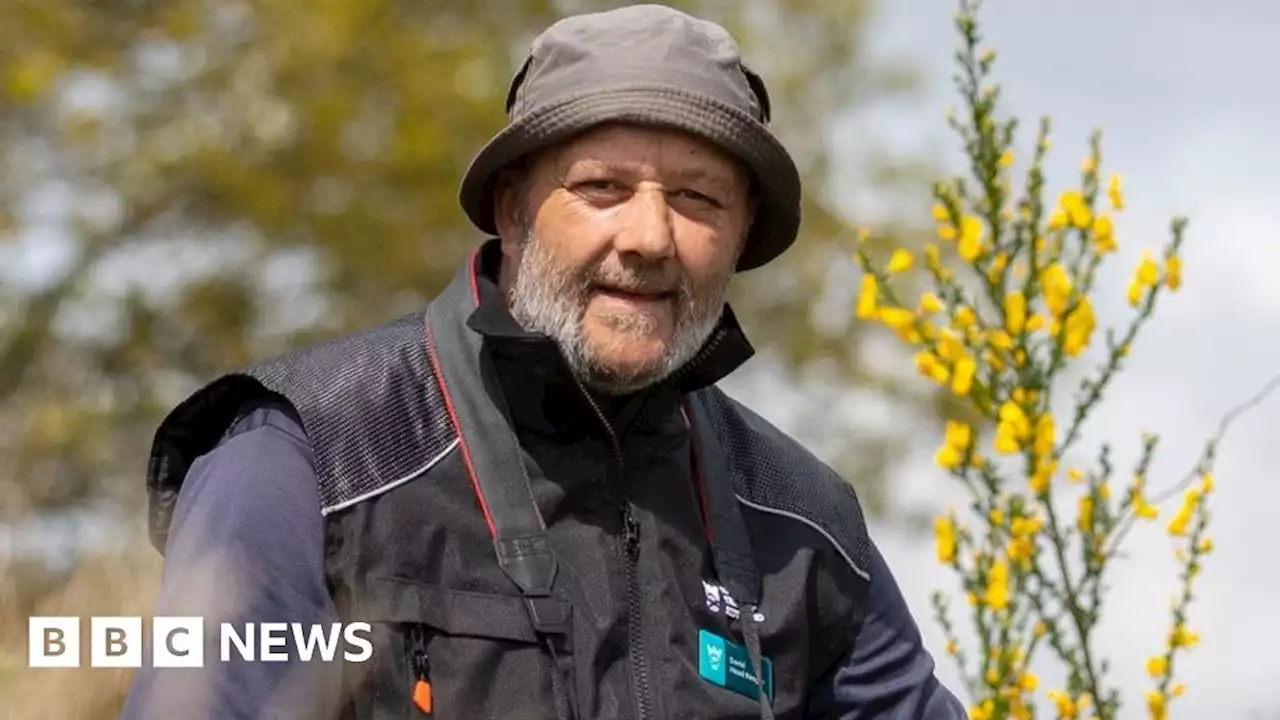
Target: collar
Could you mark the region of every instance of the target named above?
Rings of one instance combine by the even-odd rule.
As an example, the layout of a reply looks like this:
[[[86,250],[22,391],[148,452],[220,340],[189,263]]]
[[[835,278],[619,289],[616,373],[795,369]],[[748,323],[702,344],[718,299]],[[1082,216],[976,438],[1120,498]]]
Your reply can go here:
[[[499,240],[490,239],[477,249],[465,271],[472,308],[465,321],[469,328],[482,336],[484,349],[493,359],[512,420],[519,425],[551,436],[577,432],[600,422],[583,391],[573,377],[554,340],[544,334],[525,331],[511,315],[498,282],[502,256]],[[716,384],[751,358],[755,352],[727,303],[720,321],[695,357],[670,377],[656,385],[632,395],[618,398],[595,396],[591,398],[618,434],[638,419],[655,428],[673,419],[685,395]]]

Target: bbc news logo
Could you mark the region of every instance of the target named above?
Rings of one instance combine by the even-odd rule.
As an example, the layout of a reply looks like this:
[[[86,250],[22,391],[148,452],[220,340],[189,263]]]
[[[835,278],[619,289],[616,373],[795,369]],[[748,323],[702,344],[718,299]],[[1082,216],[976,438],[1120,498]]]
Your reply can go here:
[[[251,662],[332,661],[340,654],[347,662],[365,662],[372,656],[371,627],[365,622],[320,624],[272,622],[235,624],[223,622],[218,625],[218,662],[230,662],[234,659]],[[146,641],[142,617],[91,617],[89,627],[89,667],[141,668]],[[204,619],[200,617],[158,617],[151,620],[150,654],[152,666],[172,668],[203,667],[206,661]],[[81,666],[81,617],[30,617],[29,622],[29,666],[40,668],[72,668]]]

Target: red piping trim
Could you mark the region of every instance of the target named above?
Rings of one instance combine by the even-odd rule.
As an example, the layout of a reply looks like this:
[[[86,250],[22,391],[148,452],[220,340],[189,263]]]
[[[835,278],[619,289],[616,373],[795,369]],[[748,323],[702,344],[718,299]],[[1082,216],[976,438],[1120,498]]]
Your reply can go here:
[[[468,445],[464,436],[453,405],[450,394],[443,376],[439,360],[433,343],[428,343],[429,355],[435,376],[438,381],[441,390],[445,405],[458,438],[476,498],[482,511],[492,538],[497,539],[496,529],[472,462]]]

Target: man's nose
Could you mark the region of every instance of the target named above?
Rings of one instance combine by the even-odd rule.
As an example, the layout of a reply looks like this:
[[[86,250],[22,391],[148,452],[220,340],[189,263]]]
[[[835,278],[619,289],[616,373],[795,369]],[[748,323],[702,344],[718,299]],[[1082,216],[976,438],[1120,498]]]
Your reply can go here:
[[[661,187],[644,187],[634,193],[627,205],[621,228],[615,236],[615,248],[619,254],[635,254],[650,260],[664,259],[674,254],[675,245],[672,210]]]

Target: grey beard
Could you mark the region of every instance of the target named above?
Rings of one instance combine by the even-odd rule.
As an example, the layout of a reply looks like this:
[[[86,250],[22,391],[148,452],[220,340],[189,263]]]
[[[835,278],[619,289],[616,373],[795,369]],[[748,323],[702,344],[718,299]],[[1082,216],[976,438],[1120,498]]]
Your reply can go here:
[[[675,327],[666,352],[659,360],[637,370],[625,373],[608,366],[602,353],[588,341],[583,324],[590,288],[594,280],[603,279],[632,283],[643,278],[646,273],[627,269],[600,268],[582,273],[557,267],[544,245],[526,232],[521,261],[508,295],[512,316],[528,331],[547,335],[557,343],[571,372],[587,388],[608,395],[622,395],[638,391],[666,379],[695,357],[717,325],[724,307],[731,274],[727,273],[707,287],[695,288],[683,277],[674,301]],[[611,324],[622,335],[644,336],[657,330],[653,318],[629,314],[611,317]]]

